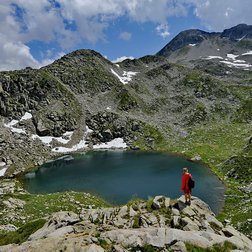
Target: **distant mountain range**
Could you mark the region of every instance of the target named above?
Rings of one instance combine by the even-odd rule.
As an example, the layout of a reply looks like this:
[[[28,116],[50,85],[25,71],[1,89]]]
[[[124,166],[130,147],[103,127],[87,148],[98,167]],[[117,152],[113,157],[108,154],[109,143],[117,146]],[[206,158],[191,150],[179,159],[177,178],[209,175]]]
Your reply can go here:
[[[246,67],[252,63],[252,56],[248,56],[252,54],[252,25],[240,24],[236,26],[229,29],[224,30],[222,33],[218,32],[207,32],[195,29],[187,30],[180,33],[173,39],[163,48],[155,55],[168,57],[171,62],[173,62],[185,64],[192,63],[192,61],[200,59],[214,59],[225,60],[226,56],[227,60],[227,64],[232,65],[232,63],[241,63],[245,64],[239,67]],[[232,57],[239,61],[233,62]],[[228,55],[231,57],[227,57]]]

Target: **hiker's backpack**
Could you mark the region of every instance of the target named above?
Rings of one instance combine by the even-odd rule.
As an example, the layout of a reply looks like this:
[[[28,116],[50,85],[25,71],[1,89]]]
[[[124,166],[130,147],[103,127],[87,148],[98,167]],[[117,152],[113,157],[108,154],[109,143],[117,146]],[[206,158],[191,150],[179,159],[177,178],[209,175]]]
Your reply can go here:
[[[189,177],[188,185],[189,189],[191,189],[195,187],[195,181],[191,178],[193,177]]]

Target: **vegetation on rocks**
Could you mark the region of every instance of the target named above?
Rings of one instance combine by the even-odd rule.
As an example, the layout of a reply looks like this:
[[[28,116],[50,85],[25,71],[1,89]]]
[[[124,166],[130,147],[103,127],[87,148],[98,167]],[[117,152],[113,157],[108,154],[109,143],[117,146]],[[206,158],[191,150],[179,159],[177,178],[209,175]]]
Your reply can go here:
[[[22,226],[16,231],[5,233],[0,234],[0,246],[13,243],[18,244],[20,244],[27,240],[27,239],[31,234],[35,232],[43,226],[46,222],[46,220],[44,219],[39,219],[31,222],[29,222]]]

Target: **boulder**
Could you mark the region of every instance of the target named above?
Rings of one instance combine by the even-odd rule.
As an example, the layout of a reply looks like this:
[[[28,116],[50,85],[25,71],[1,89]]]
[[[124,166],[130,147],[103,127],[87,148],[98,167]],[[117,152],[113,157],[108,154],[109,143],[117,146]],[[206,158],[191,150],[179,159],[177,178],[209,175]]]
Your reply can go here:
[[[80,221],[80,219],[78,215],[72,212],[59,212],[54,214],[49,218],[49,219],[44,225],[42,228],[38,230],[34,233],[28,238],[29,241],[36,240],[43,238],[48,237],[58,229],[64,227],[72,225]],[[69,231],[70,231],[70,229],[65,229],[57,232],[59,235],[61,231],[63,233]]]
[[[119,216],[123,218],[124,217],[128,215],[128,206],[127,205],[123,205],[125,206],[121,207],[118,213]]]
[[[161,203],[163,200],[163,196],[157,196],[153,199],[152,206],[154,209],[160,209],[161,207]]]
[[[45,136],[50,135],[50,130],[46,124],[40,119],[38,119],[38,120],[35,124],[37,131],[38,135],[41,136]]]
[[[179,216],[180,215],[180,211],[177,209],[176,208],[172,208],[172,214],[175,215]]]
[[[172,227],[176,228],[180,227],[180,223],[181,219],[180,216],[173,216],[172,221]]]
[[[159,209],[165,207],[165,208],[169,208],[170,204],[170,198],[167,198],[163,196],[155,196],[152,203],[152,207],[155,209]]]

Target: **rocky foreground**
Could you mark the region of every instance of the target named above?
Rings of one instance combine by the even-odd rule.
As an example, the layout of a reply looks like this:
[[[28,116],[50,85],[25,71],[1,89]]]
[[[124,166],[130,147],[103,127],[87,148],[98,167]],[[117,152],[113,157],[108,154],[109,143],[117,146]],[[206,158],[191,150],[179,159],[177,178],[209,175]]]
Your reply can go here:
[[[0,247],[0,251],[71,251],[146,251],[143,249],[147,247],[155,251],[187,251],[191,248],[213,248],[217,251],[227,245],[230,249],[224,251],[252,251],[252,241],[229,225],[224,225],[216,219],[214,214],[206,204],[198,198],[194,197],[190,206],[185,205],[182,197],[175,201],[162,196],[156,196],[155,198],[146,202],[141,200],[135,200],[121,207],[100,209],[82,209],[79,214],[72,212],[59,212],[55,213],[49,217],[43,227],[31,235],[28,240],[20,245],[12,244]]]

